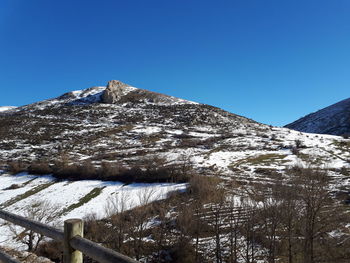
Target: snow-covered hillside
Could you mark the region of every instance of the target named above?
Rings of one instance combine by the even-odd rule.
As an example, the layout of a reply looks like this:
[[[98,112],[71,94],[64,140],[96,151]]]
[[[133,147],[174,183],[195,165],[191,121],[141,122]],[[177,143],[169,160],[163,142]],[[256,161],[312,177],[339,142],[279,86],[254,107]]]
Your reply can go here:
[[[200,104],[132,87],[118,81],[112,81],[105,87],[95,87],[84,90],[70,92],[56,98],[21,107],[0,115],[0,136],[0,160],[3,164],[10,160],[29,162],[37,160],[53,162],[63,154],[73,162],[89,160],[98,165],[102,162],[116,162],[125,167],[137,167],[141,168],[153,165],[154,159],[158,159],[157,166],[173,167],[188,162],[196,172],[208,175],[218,174],[249,182],[258,176],[269,181],[269,175],[265,173],[260,174],[256,172],[261,168],[280,170],[297,163],[310,163],[344,171],[349,168],[349,142],[340,137],[327,135],[308,134],[282,128],[268,126],[208,105]],[[105,103],[106,90],[111,90],[110,98],[115,100],[111,103]],[[345,102],[339,105],[347,105]]]
[[[56,217],[54,224],[58,226],[63,226],[63,220],[71,218],[83,218],[89,215],[94,215],[98,218],[102,218],[106,216],[108,203],[118,198],[122,198],[126,201],[124,205],[128,209],[141,205],[145,196],[151,201],[158,200],[166,198],[167,194],[173,191],[181,191],[186,188],[186,184],[172,184],[168,183],[158,184],[133,184],[125,185],[118,182],[114,182],[91,180],[78,181],[74,182],[70,181],[58,181],[54,178],[50,176],[35,176],[24,173],[16,175],[11,175],[1,172],[0,177],[0,208],[21,215],[25,215],[27,209],[40,201],[49,201],[50,205],[57,206]],[[6,224],[0,224],[0,243],[6,242],[7,246],[19,244],[12,240],[13,236]]]
[[[346,134],[350,134],[350,98],[348,98],[318,111],[310,114],[294,122],[285,126],[288,128],[304,132],[324,134],[342,135]]]
[[[0,112],[3,112],[11,110],[16,108],[16,106],[0,106]]]
[[[219,177],[225,181],[246,187],[253,185],[270,185],[284,180],[289,177],[289,168],[294,165],[315,166],[326,170],[332,178],[331,188],[334,193],[341,193],[343,198],[350,200],[349,192],[350,180],[350,141],[339,136],[304,133],[286,128],[268,126],[218,108],[136,88],[117,81],[110,81],[106,87],[93,87],[89,89],[69,92],[59,97],[20,107],[0,113],[0,164],[6,169],[9,162],[18,161],[28,165],[38,162],[44,162],[52,165],[59,159],[65,159],[67,163],[82,163],[88,160],[94,167],[101,167],[105,164],[113,164],[117,167],[145,171],[164,167],[169,171],[184,171],[188,173]],[[132,206],[138,205],[138,194],[146,189],[155,189],[156,194],[154,199],[163,198],[167,192],[177,189],[185,189],[185,184],[136,184],[124,185],[120,183],[93,180],[73,181],[55,181],[53,177],[42,177],[25,174],[24,175],[0,175],[0,207],[20,215],[34,200],[47,199],[60,206],[59,221],[71,217],[85,217],[93,211],[102,217],[106,205],[110,197],[127,193]],[[1,232],[8,228],[2,227]]]

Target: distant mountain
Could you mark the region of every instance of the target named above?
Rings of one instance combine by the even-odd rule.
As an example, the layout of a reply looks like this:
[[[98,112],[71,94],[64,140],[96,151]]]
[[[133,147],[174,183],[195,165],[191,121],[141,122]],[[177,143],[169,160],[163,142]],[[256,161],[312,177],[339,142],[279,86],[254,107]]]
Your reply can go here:
[[[350,134],[350,98],[348,98],[318,111],[305,116],[306,117],[301,118],[296,121],[285,126],[285,127],[303,132],[324,134],[339,135]]]
[[[14,109],[17,107],[13,106],[0,106],[0,112],[2,112]]]

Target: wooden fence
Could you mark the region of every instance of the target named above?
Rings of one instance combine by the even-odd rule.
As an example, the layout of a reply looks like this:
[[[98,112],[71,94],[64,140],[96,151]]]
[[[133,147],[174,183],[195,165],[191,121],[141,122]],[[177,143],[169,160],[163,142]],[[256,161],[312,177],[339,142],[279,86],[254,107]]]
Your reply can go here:
[[[83,221],[80,219],[69,219],[64,222],[64,231],[62,231],[52,227],[33,220],[28,219],[5,211],[0,209],[0,218],[35,232],[51,238],[62,243],[63,245],[63,263],[83,263],[83,254],[101,263],[138,263],[138,262],[122,254],[116,252],[84,238],[83,235]],[[0,251],[0,261],[7,263],[20,263],[19,261],[12,258],[4,252]]]

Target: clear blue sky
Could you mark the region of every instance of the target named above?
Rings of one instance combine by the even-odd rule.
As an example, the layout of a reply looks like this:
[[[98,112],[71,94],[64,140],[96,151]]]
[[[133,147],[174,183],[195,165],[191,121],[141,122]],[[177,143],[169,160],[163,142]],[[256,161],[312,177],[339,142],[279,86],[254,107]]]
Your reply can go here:
[[[82,1],[50,0],[0,0],[0,105],[22,105],[60,95],[67,91],[86,88],[96,85],[105,85],[109,79],[118,79],[134,86],[216,106],[261,122],[276,125],[284,125],[306,114],[343,99],[350,97],[350,0],[225,0],[207,1],[175,0]]]

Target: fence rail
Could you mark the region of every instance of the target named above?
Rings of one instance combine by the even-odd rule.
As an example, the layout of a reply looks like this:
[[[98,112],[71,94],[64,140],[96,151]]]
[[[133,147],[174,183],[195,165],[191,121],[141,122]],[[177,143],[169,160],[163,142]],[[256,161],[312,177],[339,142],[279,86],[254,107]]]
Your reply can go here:
[[[10,213],[0,209],[0,218],[38,233],[51,238],[62,243],[64,252],[63,263],[83,263],[83,258],[82,253],[101,263],[138,263],[138,262],[122,254],[116,252],[110,249],[106,248],[83,237],[83,221],[80,219],[69,219],[64,222],[64,231],[62,231],[52,227],[33,220],[28,219],[24,217]],[[0,251],[0,261],[7,263],[20,263],[20,262],[12,258],[4,252]]]

